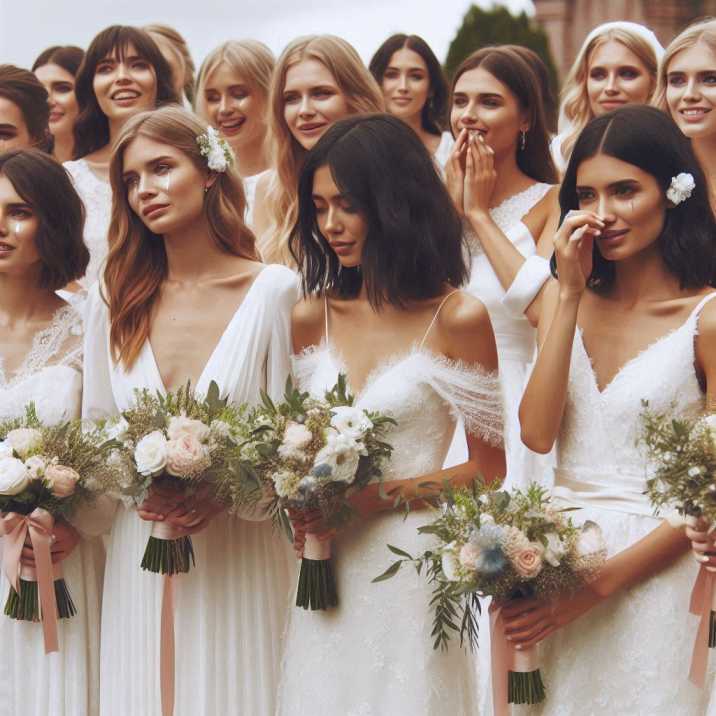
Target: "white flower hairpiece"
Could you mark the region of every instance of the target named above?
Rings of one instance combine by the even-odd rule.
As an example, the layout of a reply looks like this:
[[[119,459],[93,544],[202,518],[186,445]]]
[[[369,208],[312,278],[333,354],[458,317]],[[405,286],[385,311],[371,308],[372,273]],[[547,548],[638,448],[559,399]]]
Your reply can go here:
[[[672,178],[670,185],[666,193],[667,198],[671,201],[674,206],[678,205],[690,197],[695,187],[695,181],[692,174],[683,172]]]
[[[209,126],[206,132],[198,136],[196,141],[199,146],[201,155],[206,157],[209,169],[216,172],[226,172],[228,168],[232,163],[234,159],[233,153],[227,142],[219,134],[213,127]]]

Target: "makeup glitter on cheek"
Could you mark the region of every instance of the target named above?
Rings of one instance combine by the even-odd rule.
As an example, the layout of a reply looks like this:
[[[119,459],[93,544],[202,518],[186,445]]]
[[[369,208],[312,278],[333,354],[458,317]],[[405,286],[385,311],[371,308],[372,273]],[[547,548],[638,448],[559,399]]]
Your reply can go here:
[[[168,193],[170,191],[171,183],[171,172],[167,172],[163,178],[164,179],[163,184],[163,190]]]

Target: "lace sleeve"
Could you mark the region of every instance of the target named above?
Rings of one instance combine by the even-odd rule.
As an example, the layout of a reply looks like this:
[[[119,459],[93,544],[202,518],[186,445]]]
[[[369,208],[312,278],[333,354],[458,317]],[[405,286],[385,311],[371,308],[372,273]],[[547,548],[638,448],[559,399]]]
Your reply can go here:
[[[503,446],[503,397],[497,372],[488,372],[479,367],[473,367],[444,358],[437,358],[434,363],[431,379],[432,388],[450,405],[455,416],[463,419],[466,432],[494,446]]]
[[[309,390],[309,385],[312,377],[315,374],[319,359],[319,346],[310,346],[303,349],[299,354],[295,354],[291,356],[291,373],[294,384],[303,391]]]

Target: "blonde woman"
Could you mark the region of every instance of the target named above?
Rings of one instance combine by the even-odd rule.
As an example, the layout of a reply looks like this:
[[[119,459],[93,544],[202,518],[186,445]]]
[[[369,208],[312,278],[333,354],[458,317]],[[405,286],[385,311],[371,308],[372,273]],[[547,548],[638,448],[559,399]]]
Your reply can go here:
[[[145,31],[150,35],[157,45],[162,55],[171,69],[174,88],[177,96],[183,99],[186,106],[190,107],[194,102],[195,66],[185,39],[172,27],[161,24],[151,24],[144,27]]]
[[[238,171],[244,182],[247,206],[246,222],[251,226],[253,219],[253,207],[257,183],[269,168],[267,116],[271,78],[275,62],[272,53],[263,43],[253,40],[228,41],[213,50],[205,59],[199,71],[195,104],[197,113],[218,130],[233,149],[236,159]]]
[[[288,238],[297,218],[297,188],[298,176],[307,153],[334,122],[350,115],[383,111],[384,103],[382,92],[353,47],[343,39],[332,35],[315,35],[296,39],[288,45],[278,60],[271,85],[269,124],[272,164],[276,171],[258,183],[254,217],[260,252],[265,261],[292,264],[293,260],[288,249]]]
[[[90,292],[85,343],[86,377],[83,396],[83,416],[90,418],[116,413],[130,406],[136,388],[164,393],[190,382],[201,395],[213,380],[232,402],[258,401],[261,389],[278,399],[282,393],[289,370],[290,313],[297,298],[295,275],[283,266],[265,266],[257,260],[253,235],[243,222],[244,200],[241,180],[233,165],[211,172],[196,140],[207,133],[207,125],[183,108],[168,107],[134,116],[118,136],[110,167],[113,198],[110,245],[102,292],[96,287]],[[160,626],[162,579],[143,573],[138,564],[153,521],[165,520],[192,533],[197,567],[174,582],[176,650],[174,716],[209,714],[245,714],[273,716],[283,630],[296,565],[287,544],[273,532],[271,521],[250,521],[231,516],[213,501],[196,497],[184,501],[153,493],[137,510],[119,505],[109,537],[103,601],[101,666],[102,716],[160,713]]]
[[[649,102],[656,87],[657,67],[663,52],[663,48],[651,30],[636,23],[620,21],[606,23],[593,29],[584,41],[564,84],[559,117],[559,134],[554,138],[551,147],[554,162],[558,170],[563,173],[579,134],[591,119],[628,104],[645,104]]]
[[[710,19],[691,25],[673,40],[667,48],[659,72],[659,81],[653,104],[670,114],[685,136],[690,139],[696,155],[707,177],[711,204],[716,207],[716,112],[711,111],[716,108],[716,20]]]

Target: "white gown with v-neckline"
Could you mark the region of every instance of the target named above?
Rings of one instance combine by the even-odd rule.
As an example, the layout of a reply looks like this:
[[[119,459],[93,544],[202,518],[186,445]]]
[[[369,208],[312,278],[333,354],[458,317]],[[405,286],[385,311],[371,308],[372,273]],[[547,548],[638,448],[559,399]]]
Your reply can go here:
[[[176,687],[175,716],[226,714],[273,716],[285,620],[295,581],[296,562],[285,539],[272,529],[271,521],[253,522],[222,514],[212,520],[207,528],[193,537],[197,567],[175,579]],[[152,525],[138,518],[134,510],[119,504],[109,538],[102,627],[101,716],[161,713],[159,669],[161,578],[141,570],[140,563]],[[296,275],[284,266],[265,266],[253,283],[211,355],[196,385],[197,392],[205,392],[212,379],[233,402],[258,402],[260,388],[276,399],[282,397],[289,368],[291,310],[298,296]],[[129,372],[107,359],[107,311],[94,288],[89,299],[86,360],[92,360],[90,381],[85,389],[84,414],[89,418],[129,407],[136,387],[165,391],[148,341]]]

